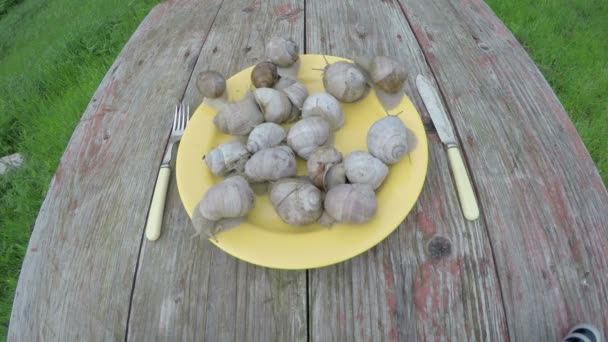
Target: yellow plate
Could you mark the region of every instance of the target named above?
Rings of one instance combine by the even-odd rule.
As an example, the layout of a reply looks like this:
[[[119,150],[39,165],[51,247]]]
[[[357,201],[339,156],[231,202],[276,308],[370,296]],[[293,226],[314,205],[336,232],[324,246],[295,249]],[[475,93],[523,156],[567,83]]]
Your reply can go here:
[[[267,195],[257,196],[255,207],[241,225],[217,235],[218,241],[211,241],[226,252],[242,260],[266,267],[286,269],[302,269],[326,266],[349,259],[376,245],[398,227],[415,203],[422,189],[426,174],[428,158],[427,140],[421,119],[409,98],[404,97],[400,104],[389,112],[394,113],[402,112],[399,116],[417,139],[416,148],[399,162],[391,166],[389,174],[377,192],[378,210],[374,218],[365,225],[338,224],[329,229],[317,224],[300,227],[291,226],[281,221],[275,212]],[[234,138],[218,131],[212,121],[216,111],[203,103],[196,111],[190,121],[179,146],[176,169],[177,185],[184,206],[190,218],[196,205],[210,187],[221,180],[210,173],[202,157],[218,145]],[[336,134],[335,147],[345,155],[354,150],[367,150],[366,139],[367,131],[374,121],[386,115],[373,90],[364,99],[352,104],[342,104],[346,119],[345,124]],[[324,91],[321,72],[312,69],[322,69],[326,64],[322,55],[301,55],[298,79],[306,85],[310,94]],[[227,82],[229,100],[239,100],[250,87],[251,66],[231,77]],[[298,160],[298,175],[305,175],[305,161]],[[338,57],[326,56],[330,62],[346,60]]]

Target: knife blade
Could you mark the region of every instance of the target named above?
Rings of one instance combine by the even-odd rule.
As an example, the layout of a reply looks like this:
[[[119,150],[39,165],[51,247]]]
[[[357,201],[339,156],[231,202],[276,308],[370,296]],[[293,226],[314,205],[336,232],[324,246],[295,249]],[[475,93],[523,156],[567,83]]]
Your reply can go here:
[[[416,84],[421,97],[426,108],[430,115],[437,132],[440,139],[447,147],[448,158],[458,193],[462,211],[465,218],[472,221],[479,217],[479,210],[476,198],[465,166],[458,145],[454,130],[443,105],[439,93],[423,75],[418,75],[416,79]]]

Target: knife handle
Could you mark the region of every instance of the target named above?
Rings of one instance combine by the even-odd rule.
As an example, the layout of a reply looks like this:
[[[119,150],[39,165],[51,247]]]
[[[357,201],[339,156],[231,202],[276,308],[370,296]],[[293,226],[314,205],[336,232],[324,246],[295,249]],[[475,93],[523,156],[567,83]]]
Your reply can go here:
[[[457,146],[450,146],[447,151],[455,182],[463,214],[466,219],[472,221],[476,220],[479,216],[479,210],[475,195],[463,161],[462,156]]]
[[[146,238],[151,241],[154,241],[158,239],[160,235],[166,196],[169,181],[171,172],[170,168],[167,166],[162,166],[159,171],[149,213],[145,231]]]

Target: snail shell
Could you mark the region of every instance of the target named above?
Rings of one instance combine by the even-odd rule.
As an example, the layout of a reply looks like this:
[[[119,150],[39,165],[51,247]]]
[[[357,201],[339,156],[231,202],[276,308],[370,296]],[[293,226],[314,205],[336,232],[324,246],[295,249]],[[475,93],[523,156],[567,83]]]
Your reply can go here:
[[[270,200],[275,210],[282,220],[291,225],[303,225],[311,223],[317,220],[323,214],[323,203],[322,194],[320,190],[305,179],[291,178],[282,179],[271,185],[269,194]]]
[[[287,144],[301,157],[307,160],[316,149],[325,144],[329,137],[330,129],[329,124],[323,119],[319,117],[309,117],[301,120],[292,126],[287,135]]]
[[[290,77],[280,77],[273,87],[274,89],[278,90],[283,91],[290,86],[296,82],[298,82],[298,81]]]
[[[234,135],[247,135],[258,125],[264,122],[264,118],[252,96],[246,96],[243,100],[225,104],[220,108],[215,116],[213,121],[216,127],[223,133]]]
[[[344,115],[339,102],[335,97],[327,93],[316,93],[309,96],[304,102],[302,109],[302,117],[320,116],[321,117],[328,121],[328,122],[334,131],[342,127],[344,123]]]
[[[351,63],[345,62],[335,62],[326,66],[324,70],[323,83],[326,91],[342,102],[354,102],[362,98],[367,92],[369,88],[366,77],[359,67]]]
[[[205,161],[212,174],[219,177],[225,176],[229,172],[233,171],[242,172],[244,171],[244,166],[248,159],[250,154],[245,147],[244,144],[239,141],[232,141],[220,145],[208,153],[205,157]]]
[[[257,126],[252,130],[248,138],[247,143],[247,150],[252,153],[255,153],[261,150],[276,146],[278,146],[286,137],[286,132],[284,128],[277,124],[271,122],[267,123],[264,123]]]
[[[407,74],[405,68],[398,62],[388,57],[382,56],[377,56],[372,61],[369,70],[370,76],[373,83],[386,92],[391,93],[395,93],[400,90],[406,78]]]
[[[281,67],[288,67],[294,64],[298,58],[298,47],[296,43],[291,39],[282,37],[274,37],[266,44],[265,53],[268,60]]]
[[[235,176],[226,179],[212,186],[205,194],[201,200],[197,205],[193,213],[193,223],[198,234],[203,234],[208,237],[213,236],[217,231],[217,224],[224,220],[229,219],[244,217],[255,207],[255,195],[248,183],[242,176]]]
[[[308,92],[306,87],[302,82],[296,81],[284,89],[283,91],[288,97],[292,104],[299,109],[301,109],[305,101],[308,96]]]
[[[265,61],[260,63],[255,66],[251,73],[251,80],[253,85],[257,88],[266,88],[273,87],[279,78],[279,77],[276,65],[271,62]]]
[[[287,122],[293,122],[299,119],[300,117],[300,113],[301,113],[300,109],[296,106],[292,104],[292,108],[288,120],[287,118]]]
[[[375,157],[379,159],[386,164],[393,164],[399,161],[408,151],[407,136],[407,130],[402,120],[395,116],[387,116],[376,121],[369,129],[367,137],[367,143],[368,151]]]
[[[254,91],[254,96],[264,115],[264,117],[267,122],[282,123],[286,122],[291,116],[292,105],[286,94],[271,88],[259,88]]]
[[[382,184],[388,173],[388,167],[380,160],[374,157],[369,153],[361,151],[353,151],[345,157],[344,162],[346,177],[351,183],[356,183],[369,184],[375,190]]]
[[[346,182],[345,169],[344,163],[340,163],[331,166],[327,169],[323,178],[323,183],[322,188],[325,190],[329,190],[335,186],[340,184],[344,184]]]
[[[296,176],[297,168],[295,156],[292,150],[288,146],[282,145],[280,146],[274,147],[262,150],[256,153],[249,159],[245,165],[245,175],[251,180],[255,182],[274,181],[284,178]]]
[[[221,96],[224,92],[226,88],[226,83],[225,79],[219,72],[213,71],[205,71],[199,76],[197,83],[198,88],[203,96],[207,98],[216,98]]]
[[[341,184],[335,186],[328,191],[325,198],[324,203],[325,212],[336,221],[344,223],[361,224],[369,221],[375,215],[377,208],[377,203],[374,191],[370,185],[366,184]]]
[[[315,185],[321,188],[325,188],[325,175],[332,166],[341,162],[342,160],[342,154],[332,146],[322,146],[312,153],[307,162],[307,175]]]

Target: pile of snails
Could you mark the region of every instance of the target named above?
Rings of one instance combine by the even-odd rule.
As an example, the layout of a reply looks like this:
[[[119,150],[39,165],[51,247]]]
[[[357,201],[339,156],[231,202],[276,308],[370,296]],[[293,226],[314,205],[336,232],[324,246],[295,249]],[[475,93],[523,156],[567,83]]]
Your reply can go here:
[[[266,45],[266,60],[256,65],[251,72],[252,89],[243,99],[233,102],[220,101],[213,122],[219,131],[237,137],[232,141],[219,145],[203,157],[211,173],[226,178],[209,189],[194,210],[193,222],[198,234],[213,238],[216,233],[238,224],[255,206],[255,194],[251,184],[267,183],[270,202],[280,218],[289,225],[300,226],[316,222],[328,226],[336,223],[362,224],[372,220],[377,210],[376,193],[389,173],[389,166],[401,160],[408,151],[408,132],[401,119],[388,114],[374,123],[367,132],[367,151],[353,151],[344,156],[333,146],[332,137],[348,119],[343,112],[340,102],[350,103],[362,99],[373,85],[391,94],[400,91],[406,77],[405,68],[389,57],[375,57],[366,66],[342,61],[327,64],[323,71],[323,84],[326,92],[310,94],[304,84],[294,78],[280,75],[280,68],[291,68],[298,60],[298,46],[292,39],[274,36]],[[226,82],[220,72],[206,71],[198,78],[198,87],[205,99],[219,99],[225,94]],[[297,176],[297,157],[306,160],[307,177]],[[294,123],[288,130],[281,125]]]

